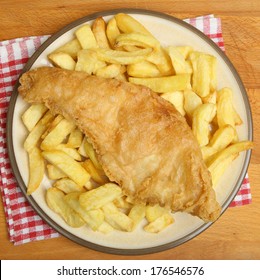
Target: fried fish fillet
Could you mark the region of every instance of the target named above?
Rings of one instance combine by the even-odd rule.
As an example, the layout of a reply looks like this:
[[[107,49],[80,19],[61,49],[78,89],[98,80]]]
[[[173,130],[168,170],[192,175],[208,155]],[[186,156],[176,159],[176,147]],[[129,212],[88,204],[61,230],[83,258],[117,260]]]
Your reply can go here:
[[[136,203],[159,204],[175,211],[184,211],[199,217],[205,221],[215,221],[220,214],[221,209],[216,199],[215,193],[212,187],[211,176],[203,161],[201,151],[190,128],[185,120],[171,104],[146,87],[136,85],[114,79],[106,79],[94,76],[89,76],[82,72],[71,71],[50,67],[43,67],[24,73],[20,79],[19,93],[28,103],[43,103],[54,113],[61,114],[66,118],[73,120],[76,124],[88,138],[96,151],[99,161],[110,180],[119,184],[125,194],[131,196]]]

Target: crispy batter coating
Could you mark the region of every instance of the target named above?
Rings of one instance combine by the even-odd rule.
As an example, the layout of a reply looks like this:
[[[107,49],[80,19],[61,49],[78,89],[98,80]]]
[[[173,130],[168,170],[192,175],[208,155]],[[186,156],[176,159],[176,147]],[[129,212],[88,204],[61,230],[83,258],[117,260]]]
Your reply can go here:
[[[170,208],[174,211],[184,211],[197,216],[206,221],[213,221],[217,219],[221,210],[212,187],[211,176],[203,161],[200,148],[187,122],[171,104],[146,87],[136,85],[114,79],[106,79],[94,76],[89,76],[82,72],[71,71],[50,67],[42,67],[23,74],[20,80],[19,94],[29,103],[44,103],[52,112],[62,114],[65,118],[72,119],[88,138],[96,151],[100,162],[110,180],[118,183],[122,187],[124,194],[132,196],[137,203],[157,204]]]

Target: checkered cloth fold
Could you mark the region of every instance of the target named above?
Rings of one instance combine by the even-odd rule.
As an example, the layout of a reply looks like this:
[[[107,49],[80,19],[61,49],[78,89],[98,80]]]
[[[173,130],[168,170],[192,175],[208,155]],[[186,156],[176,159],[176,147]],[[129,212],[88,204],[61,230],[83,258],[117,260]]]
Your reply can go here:
[[[6,122],[9,100],[18,77],[25,64],[31,56],[38,48],[49,36],[37,36],[14,39],[0,42],[0,187],[10,240],[16,245],[25,243],[36,240],[41,240],[60,236],[57,232],[46,224],[35,212],[24,197],[13,175],[7,153],[6,138]],[[210,38],[224,51],[224,46],[221,28],[221,22],[219,18],[216,18],[212,15],[205,16],[184,20],[206,34]],[[247,175],[239,192],[234,200],[229,206],[243,205],[251,203],[251,197],[249,181]]]

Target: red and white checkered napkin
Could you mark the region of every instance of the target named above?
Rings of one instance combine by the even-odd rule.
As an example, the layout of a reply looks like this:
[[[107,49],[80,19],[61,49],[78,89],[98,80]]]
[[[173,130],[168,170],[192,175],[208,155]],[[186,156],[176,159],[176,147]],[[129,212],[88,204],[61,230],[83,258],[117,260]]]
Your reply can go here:
[[[60,236],[57,232],[48,226],[35,212],[31,207],[17,185],[11,169],[7,153],[6,138],[6,122],[8,103],[15,84],[20,73],[28,59],[49,36],[34,36],[4,41],[0,43],[0,173],[0,186],[6,218],[10,239],[16,245],[25,243],[36,240],[40,240]],[[216,18],[212,15],[208,15],[200,17],[186,20],[186,21],[200,30],[208,36],[224,51],[224,45],[222,35],[220,18]],[[251,198],[250,187],[248,177],[246,177],[240,190],[234,201],[231,204],[231,206],[243,205],[251,203]]]

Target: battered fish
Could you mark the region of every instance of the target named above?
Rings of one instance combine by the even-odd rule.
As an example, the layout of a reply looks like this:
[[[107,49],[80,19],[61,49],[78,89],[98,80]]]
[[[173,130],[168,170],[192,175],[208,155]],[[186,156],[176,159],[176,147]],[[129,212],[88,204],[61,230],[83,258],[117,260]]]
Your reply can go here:
[[[82,72],[71,71],[50,67],[42,67],[23,74],[20,80],[19,94],[29,103],[44,103],[53,113],[62,114],[65,118],[72,119],[75,123],[89,139],[97,153],[99,161],[110,180],[119,184],[125,194],[131,196],[138,203],[158,204],[170,208],[174,211],[184,211],[197,216],[206,221],[213,221],[217,219],[221,210],[212,187],[211,176],[203,161],[200,148],[187,122],[171,104],[146,87],[136,85],[114,79],[106,79],[94,76],[89,76]]]

